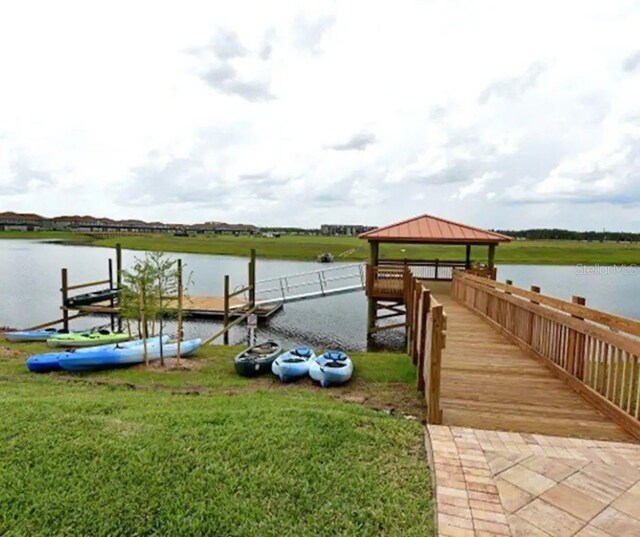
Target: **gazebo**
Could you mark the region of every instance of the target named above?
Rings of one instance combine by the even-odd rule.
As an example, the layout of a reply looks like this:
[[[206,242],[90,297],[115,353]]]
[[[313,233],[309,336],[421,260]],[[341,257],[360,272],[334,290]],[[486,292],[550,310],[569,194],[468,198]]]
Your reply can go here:
[[[370,250],[366,287],[368,302],[368,323],[367,332],[369,336],[378,331],[399,326],[403,324],[376,327],[376,320],[404,314],[401,307],[404,303],[404,275],[406,270],[410,270],[414,275],[424,280],[452,280],[454,269],[472,270],[485,276],[495,279],[496,275],[495,262],[495,251],[499,243],[512,241],[509,236],[425,214],[420,216],[363,233],[359,237],[369,242]],[[465,250],[464,261],[433,259],[429,260],[405,259],[380,259],[380,244],[399,244],[439,245],[464,246]],[[472,268],[471,246],[487,246],[486,264],[480,267]],[[378,310],[387,310],[386,315],[378,316]]]

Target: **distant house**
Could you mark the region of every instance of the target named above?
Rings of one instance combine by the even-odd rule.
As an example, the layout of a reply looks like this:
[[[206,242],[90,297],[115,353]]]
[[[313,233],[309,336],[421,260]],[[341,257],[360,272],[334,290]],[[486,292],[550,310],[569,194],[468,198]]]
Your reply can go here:
[[[43,227],[44,218],[38,215],[31,213],[2,212],[4,213],[0,213],[0,231],[30,231],[41,230]]]
[[[368,231],[375,229],[375,226],[353,225],[336,225],[322,224],[321,227],[321,234],[331,236],[355,236]]]
[[[253,235],[259,231],[256,226],[244,224],[228,224],[221,222],[207,222],[200,224],[194,224],[191,226],[191,230],[199,234],[232,234],[236,235],[243,234],[248,234]]]

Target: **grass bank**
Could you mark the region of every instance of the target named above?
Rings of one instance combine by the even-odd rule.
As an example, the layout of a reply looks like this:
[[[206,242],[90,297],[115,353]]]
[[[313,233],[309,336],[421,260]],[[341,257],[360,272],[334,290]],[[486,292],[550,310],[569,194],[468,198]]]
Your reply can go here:
[[[368,258],[368,246],[366,242],[354,237],[295,236],[284,235],[278,238],[243,236],[207,236],[179,237],[163,234],[148,234],[121,236],[97,236],[60,232],[0,232],[0,238],[56,239],[105,247],[113,247],[119,242],[125,248],[135,250],[147,250],[183,253],[212,254],[246,256],[251,248],[255,248],[259,257],[267,258],[313,260],[322,252],[330,252],[340,260],[349,261],[360,261]],[[640,244],[628,244],[570,241],[517,241],[501,245],[497,250],[496,261],[502,264],[534,264],[557,265],[592,264],[611,265],[631,265],[640,264]],[[413,258],[459,260],[464,260],[464,247],[404,245],[382,245],[381,250],[382,257],[392,259]],[[471,256],[478,261],[486,261],[486,247],[473,247]]]
[[[135,368],[100,373],[32,375],[22,365],[26,355],[44,348],[36,343],[24,347],[0,342],[0,506],[0,534],[23,535],[81,534],[86,535],[432,535],[429,477],[423,453],[420,421],[404,417],[421,411],[413,386],[414,372],[407,356],[387,354],[355,354],[356,374],[349,386],[325,391],[307,382],[281,386],[274,378],[243,379],[234,374],[231,357],[238,349],[217,347],[202,349],[189,361],[190,369],[174,370]]]

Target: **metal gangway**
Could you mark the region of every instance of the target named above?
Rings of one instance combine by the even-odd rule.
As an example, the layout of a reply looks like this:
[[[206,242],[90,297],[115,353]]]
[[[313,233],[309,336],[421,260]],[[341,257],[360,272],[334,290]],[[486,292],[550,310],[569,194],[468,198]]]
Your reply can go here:
[[[328,268],[260,280],[255,282],[255,307],[288,303],[356,292],[365,289],[366,281],[366,266],[363,262],[355,264],[342,264]],[[248,294],[244,297],[248,300]],[[232,306],[233,309],[240,306]]]

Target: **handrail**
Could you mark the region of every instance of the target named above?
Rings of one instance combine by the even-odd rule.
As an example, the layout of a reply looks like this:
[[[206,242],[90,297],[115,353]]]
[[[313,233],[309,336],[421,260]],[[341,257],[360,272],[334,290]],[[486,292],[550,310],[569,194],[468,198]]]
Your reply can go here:
[[[558,377],[631,434],[640,440],[640,340],[634,333],[638,322],[541,294],[456,271],[453,278],[452,295],[460,302],[478,314],[529,355],[541,361]]]
[[[458,271],[458,277],[463,278],[518,297],[528,300],[533,300],[540,304],[560,310],[564,313],[576,316],[635,336],[640,337],[640,321],[623,317],[615,314],[605,312],[535,292],[526,290],[515,286],[464,273]]]
[[[427,407],[427,422],[431,424],[442,424],[442,412],[440,404],[442,354],[446,344],[447,317],[443,307],[433,296],[424,282],[413,276],[407,266],[404,270],[404,301],[406,306],[407,342],[407,351],[417,368],[418,388],[424,394]]]
[[[337,266],[310,271],[303,272],[269,278],[256,281],[256,285],[281,280],[279,279],[304,276],[311,275],[315,274],[321,271],[324,272],[338,271],[355,267],[359,267],[364,265],[364,263],[355,263],[351,264],[341,264]]]

